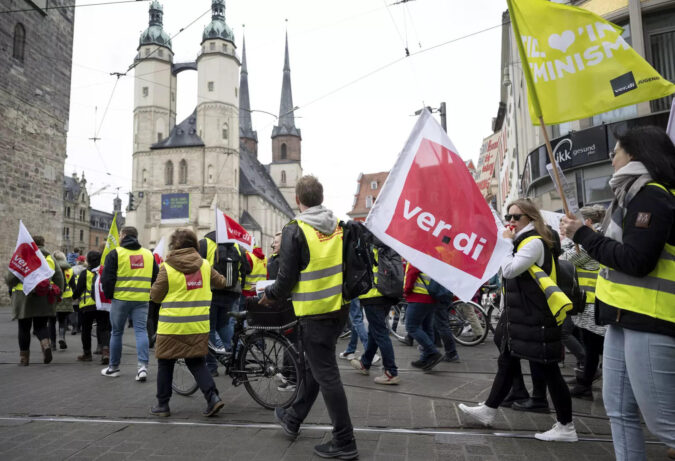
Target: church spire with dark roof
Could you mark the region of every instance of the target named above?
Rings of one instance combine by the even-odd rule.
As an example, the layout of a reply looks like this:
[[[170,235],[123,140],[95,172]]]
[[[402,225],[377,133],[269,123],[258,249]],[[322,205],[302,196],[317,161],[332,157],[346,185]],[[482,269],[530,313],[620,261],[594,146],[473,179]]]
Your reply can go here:
[[[242,43],[242,60],[240,77],[239,96],[239,128],[240,144],[257,154],[257,132],[253,130],[251,116],[251,112],[249,92],[247,64],[245,36]]]
[[[280,108],[278,121],[278,125],[273,128],[272,138],[282,135],[291,135],[300,137],[300,131],[295,127],[294,116],[294,108],[292,95],[290,66],[288,40],[288,34],[286,31],[285,50],[285,56],[283,74],[281,98]]]

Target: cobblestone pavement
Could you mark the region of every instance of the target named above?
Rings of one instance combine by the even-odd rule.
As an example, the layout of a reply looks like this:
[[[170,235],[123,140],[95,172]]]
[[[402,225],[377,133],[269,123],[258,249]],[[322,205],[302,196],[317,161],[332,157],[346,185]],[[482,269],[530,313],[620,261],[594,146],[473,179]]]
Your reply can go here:
[[[81,350],[80,336],[67,336],[68,350],[55,352],[53,363],[44,366],[38,342],[33,338],[31,346],[31,366],[18,368],[17,323],[12,321],[9,309],[0,307],[0,460],[46,459],[223,460],[293,460],[320,459],[312,455],[312,446],[330,439],[329,419],[323,401],[319,398],[298,439],[291,443],[273,423],[272,413],[258,406],[242,387],[232,387],[229,377],[215,379],[226,405],[217,418],[202,418],[203,396],[198,392],[189,397],[174,395],[171,401],[172,417],[158,420],[147,413],[154,402],[156,363],[152,359],[148,383],[135,382],[135,350],[133,333],[129,329],[125,334],[120,378],[111,379],[100,376],[101,365],[75,361]],[[464,461],[519,460],[586,460],[601,461],[614,459],[609,429],[600,394],[600,380],[594,386],[595,402],[573,399],[576,428],[583,441],[574,444],[546,443],[532,438],[534,431],[548,430],[554,421],[553,415],[500,410],[493,429],[482,428],[461,417],[456,404],[486,400],[496,369],[497,349],[489,339],[477,347],[459,347],[461,363],[440,363],[435,372],[425,374],[410,368],[410,361],[417,358],[417,350],[394,341],[397,362],[402,380],[399,386],[377,386],[372,380],[381,370],[375,366],[370,376],[359,375],[345,361],[340,363],[361,460],[460,460]],[[648,447],[649,460],[666,460],[665,446],[651,442]],[[340,340],[338,351],[346,346],[346,340]],[[569,365],[563,369],[564,374],[572,375]]]

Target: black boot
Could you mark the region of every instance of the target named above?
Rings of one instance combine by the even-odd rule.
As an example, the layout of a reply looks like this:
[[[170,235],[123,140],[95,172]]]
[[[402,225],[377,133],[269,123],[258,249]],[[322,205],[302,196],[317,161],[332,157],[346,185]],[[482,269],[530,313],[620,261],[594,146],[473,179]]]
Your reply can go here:
[[[224,404],[217,393],[213,392],[207,402],[207,406],[203,413],[204,416],[212,416],[216,414],[224,405]]]
[[[549,413],[549,406],[547,400],[529,398],[528,400],[518,402],[514,402],[511,407],[513,410],[534,412],[539,413]]]
[[[592,400],[594,399],[592,391],[592,386],[581,384],[576,384],[570,391],[570,395],[573,397],[586,400]]]
[[[167,403],[158,403],[150,409],[150,414],[161,417],[166,417],[170,416],[170,410],[169,406],[167,401]]]
[[[512,390],[502,402],[499,406],[510,408],[516,402],[522,402],[530,398],[528,394],[520,394],[516,393]]]

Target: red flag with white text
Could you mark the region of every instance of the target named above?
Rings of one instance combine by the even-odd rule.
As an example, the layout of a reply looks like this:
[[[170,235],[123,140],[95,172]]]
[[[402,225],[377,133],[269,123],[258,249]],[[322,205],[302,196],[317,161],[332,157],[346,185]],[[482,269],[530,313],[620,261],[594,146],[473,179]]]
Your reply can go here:
[[[19,232],[15,249],[9,264],[9,270],[20,280],[23,285],[23,292],[27,295],[41,282],[51,278],[54,274],[54,270],[50,268],[44,256],[35,243],[21,220],[20,220]]]
[[[367,218],[366,225],[378,238],[415,266],[463,300],[470,300],[482,284],[497,272],[503,259],[512,249],[512,244],[501,236],[496,219],[452,142],[428,111],[424,111],[418,121]]]
[[[251,253],[253,250],[252,242],[254,237],[249,233],[235,220],[217,208],[216,209],[216,243],[237,243]]]
[[[154,258],[158,265],[162,263],[165,260],[167,247],[166,243],[166,239],[164,235],[154,249],[153,254]]]

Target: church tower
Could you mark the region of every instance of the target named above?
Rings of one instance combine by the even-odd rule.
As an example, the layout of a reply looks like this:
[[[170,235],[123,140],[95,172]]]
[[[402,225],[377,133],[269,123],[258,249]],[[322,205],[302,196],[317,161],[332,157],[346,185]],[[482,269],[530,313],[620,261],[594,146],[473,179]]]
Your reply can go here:
[[[258,143],[257,132],[253,130],[251,114],[248,79],[246,51],[245,38],[242,43],[242,61],[240,77],[239,119],[240,127],[239,125],[240,147],[257,157]]]
[[[286,33],[285,52],[280,108],[277,126],[274,126],[272,133],[272,162],[269,166],[269,171],[271,176],[286,200],[291,206],[294,212],[299,212],[295,199],[295,185],[302,175],[301,158],[301,131],[295,127],[294,116],[294,108],[292,95],[288,40],[288,36]]]
[[[197,133],[205,145],[206,164],[211,166],[217,174],[215,181],[216,187],[216,203],[220,209],[232,216],[239,216],[239,102],[239,79],[240,63],[237,56],[233,33],[225,21],[225,0],[212,0],[212,22],[204,28],[201,46],[201,52],[197,60],[198,82],[198,103],[196,111]]]

